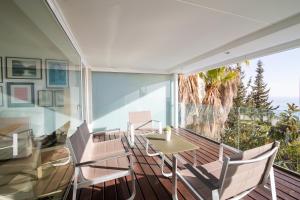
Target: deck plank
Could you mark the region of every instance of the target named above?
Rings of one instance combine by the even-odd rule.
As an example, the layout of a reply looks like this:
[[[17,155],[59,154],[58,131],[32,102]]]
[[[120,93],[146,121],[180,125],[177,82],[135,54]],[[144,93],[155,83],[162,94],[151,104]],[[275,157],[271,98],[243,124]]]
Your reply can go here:
[[[170,179],[162,176],[160,169],[160,159],[158,156],[152,157],[146,156],[145,149],[145,138],[138,136],[136,139],[136,144],[134,148],[129,150],[134,154],[134,161],[135,175],[137,179],[136,184],[137,191],[136,200],[145,199],[151,199],[167,200],[171,199],[171,189],[172,183]],[[104,184],[93,185],[91,190],[81,191],[79,200],[86,199],[85,195],[86,191],[92,193],[87,195],[88,199],[102,199],[106,200],[111,199],[127,199],[131,193],[131,178],[129,175],[128,177],[110,182],[110,184],[107,182]],[[183,129],[175,129],[176,132],[193,143],[199,146],[197,153],[197,164],[204,164],[218,159],[219,153],[219,145],[209,140]],[[277,199],[292,199],[290,200],[300,199],[300,179],[299,177],[276,168],[275,169],[275,176],[277,195]],[[258,188],[253,191],[246,197],[243,199],[250,200],[256,199],[263,200],[271,199],[271,192],[264,188]],[[193,197],[187,188],[179,181],[178,184],[178,195],[179,199],[193,199]],[[186,152],[181,154],[182,157],[192,164],[193,161],[193,152]],[[95,140],[101,141],[113,138],[110,136],[106,136]],[[127,138],[122,138],[123,144],[127,146]],[[229,155],[233,153],[226,149],[225,154]],[[170,171],[170,168],[166,167],[166,171]],[[151,146],[150,145],[150,150],[155,151]],[[107,194],[112,194],[114,191],[114,195],[111,196]],[[114,187],[112,183],[117,183]],[[69,194],[68,199],[71,199]]]

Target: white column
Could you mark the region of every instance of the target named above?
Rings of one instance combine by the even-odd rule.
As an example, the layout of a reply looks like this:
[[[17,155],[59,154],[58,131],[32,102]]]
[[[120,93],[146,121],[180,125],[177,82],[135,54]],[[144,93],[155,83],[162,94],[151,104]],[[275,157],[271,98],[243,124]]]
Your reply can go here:
[[[174,102],[173,100],[174,104],[174,128],[178,128],[178,75],[176,72],[173,76],[174,90]]]

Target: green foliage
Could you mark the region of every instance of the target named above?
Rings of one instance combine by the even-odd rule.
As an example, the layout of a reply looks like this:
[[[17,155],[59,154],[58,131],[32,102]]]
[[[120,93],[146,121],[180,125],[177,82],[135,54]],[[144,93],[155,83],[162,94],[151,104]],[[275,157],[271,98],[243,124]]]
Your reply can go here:
[[[236,96],[233,100],[233,107],[241,107],[245,106],[245,99],[247,91],[246,92],[246,87],[244,85],[243,80],[245,76],[244,73],[244,71],[242,70],[240,65],[237,66],[237,71],[240,75],[240,78],[237,92]]]
[[[281,145],[281,146],[278,152],[276,162],[280,165],[293,171],[300,173],[300,141],[297,141],[297,140],[285,145]]]
[[[243,82],[244,76],[244,71],[242,70],[240,65],[238,64],[236,70],[238,74],[239,72],[239,82],[236,96],[233,100],[233,105],[231,110],[229,114],[226,122],[226,126],[229,127],[237,127],[238,118],[240,110],[241,107],[245,106],[245,104],[246,92],[247,92]]]
[[[257,72],[254,83],[251,86],[251,78],[248,82],[246,88],[243,84],[243,80],[244,76],[243,72],[239,67],[238,70],[240,73],[240,83],[237,94],[233,101],[233,106],[227,119],[225,131],[222,136],[222,141],[227,144],[243,150],[250,149],[276,140],[280,142],[280,148],[276,159],[276,163],[284,167],[300,173],[300,121],[297,115],[300,111],[299,107],[294,104],[288,104],[288,109],[280,113],[279,118],[275,118],[274,109],[278,109],[272,106],[272,101],[269,101],[269,90],[266,83],[264,83],[263,76],[263,67],[261,62],[259,60],[256,72]]]
[[[272,103],[272,101],[269,101],[269,93],[270,89],[267,89],[267,85],[264,81],[264,77],[263,75],[264,71],[262,62],[260,61],[258,61],[257,65],[256,74],[254,82],[254,85],[252,86],[252,90],[250,98],[250,102],[252,102],[254,107],[258,109],[263,110],[267,112],[271,111],[278,108],[273,108]]]
[[[242,150],[246,150],[249,149],[266,144],[270,141],[268,134],[271,128],[271,125],[266,123],[260,123],[260,121],[243,120],[239,120],[234,126],[228,127],[225,132],[222,138],[223,142],[230,145]]]
[[[227,124],[229,125],[225,131],[222,137],[222,141],[227,144],[233,146],[242,150],[247,150],[276,140],[280,142],[280,148],[277,155],[276,163],[284,167],[294,171],[300,172],[300,121],[296,114],[300,111],[298,107],[293,104],[288,104],[288,109],[279,114],[279,118],[275,126],[272,126],[272,124],[264,121],[259,120],[258,112],[248,111],[251,109],[241,109],[238,113],[237,119],[237,123]]]
[[[221,66],[223,67],[213,69],[206,72],[207,73],[201,72],[198,74],[200,78],[202,78],[204,81],[206,86],[215,87],[219,87],[223,84],[230,80],[234,79],[237,75],[237,72],[232,70],[229,68],[225,66]]]
[[[298,117],[296,113],[300,112],[300,111],[299,107],[294,104],[289,104],[288,102],[288,109],[281,113],[278,122],[277,122],[275,127],[273,127],[271,133],[271,137],[277,140],[280,140],[286,144],[290,143],[294,141],[299,138],[300,128],[300,122]]]

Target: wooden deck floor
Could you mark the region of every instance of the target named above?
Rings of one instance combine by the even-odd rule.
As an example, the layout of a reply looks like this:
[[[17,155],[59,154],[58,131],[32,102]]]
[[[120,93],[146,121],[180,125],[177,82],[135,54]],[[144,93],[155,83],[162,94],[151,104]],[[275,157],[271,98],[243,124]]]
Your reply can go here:
[[[136,187],[137,189],[137,194],[135,199],[140,200],[140,199],[153,200],[157,199],[162,200],[167,200],[171,199],[171,186],[172,184],[170,178],[167,178],[162,175],[159,166],[160,162],[160,158],[156,156],[152,157],[147,156],[145,152],[145,139],[139,135],[136,140],[136,146],[132,150],[135,160],[134,159],[135,174],[137,181]],[[78,199],[83,200],[92,200],[97,199],[114,200],[127,199],[130,195],[130,183],[131,185],[130,177],[126,177],[81,189],[78,192]],[[296,199],[300,199],[300,177],[276,168],[275,171],[275,175],[278,199],[292,200]],[[182,129],[178,129],[177,132],[181,135],[199,146],[199,150],[197,152],[197,160],[198,164],[204,164],[216,160],[218,157],[218,144],[200,137]],[[248,200],[254,199],[258,199],[262,200],[267,199],[271,199],[271,193],[266,189],[257,189],[244,198]],[[189,200],[195,199],[193,197],[186,187],[179,181],[178,186],[178,198]],[[193,158],[193,153],[184,153],[180,155],[185,158],[187,161],[192,162]],[[68,199],[71,199],[71,191],[68,197]],[[110,138],[114,138],[115,136],[111,134]],[[104,140],[104,138],[100,138],[99,140]],[[230,152],[225,152],[226,154],[230,154]],[[125,138],[122,143],[126,142]]]

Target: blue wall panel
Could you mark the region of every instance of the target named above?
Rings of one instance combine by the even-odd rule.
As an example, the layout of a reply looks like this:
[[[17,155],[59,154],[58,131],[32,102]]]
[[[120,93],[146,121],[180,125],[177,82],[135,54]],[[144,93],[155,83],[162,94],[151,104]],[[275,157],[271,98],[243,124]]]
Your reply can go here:
[[[92,90],[93,98],[92,96],[93,106],[93,129],[103,129],[120,128],[126,131],[128,118],[128,112],[133,111],[137,111],[150,110],[152,113],[152,118],[161,121],[164,127],[166,124],[170,125],[172,120],[171,103],[171,93],[172,75],[138,74],[120,73],[98,72],[92,72]]]

